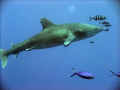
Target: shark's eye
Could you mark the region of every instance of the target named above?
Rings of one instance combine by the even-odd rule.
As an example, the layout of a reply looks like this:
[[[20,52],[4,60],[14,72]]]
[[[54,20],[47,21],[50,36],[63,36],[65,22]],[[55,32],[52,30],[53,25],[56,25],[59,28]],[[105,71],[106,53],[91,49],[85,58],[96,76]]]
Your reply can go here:
[[[95,28],[95,30],[98,30],[98,28]]]

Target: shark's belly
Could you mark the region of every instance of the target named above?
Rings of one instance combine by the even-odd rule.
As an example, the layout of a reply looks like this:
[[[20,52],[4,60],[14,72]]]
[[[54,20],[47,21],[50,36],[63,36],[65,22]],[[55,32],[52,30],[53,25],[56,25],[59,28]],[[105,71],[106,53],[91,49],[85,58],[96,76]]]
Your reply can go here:
[[[63,41],[58,41],[60,42],[51,42],[41,43],[43,44],[39,43],[34,46],[34,49],[42,49],[54,47],[61,45],[65,44],[64,43]]]

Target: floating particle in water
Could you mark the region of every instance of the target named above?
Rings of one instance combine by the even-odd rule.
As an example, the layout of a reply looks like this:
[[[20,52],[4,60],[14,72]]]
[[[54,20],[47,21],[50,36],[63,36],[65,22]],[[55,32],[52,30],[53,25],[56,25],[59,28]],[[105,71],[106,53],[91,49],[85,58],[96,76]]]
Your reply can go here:
[[[76,9],[74,5],[70,5],[68,6],[68,10],[70,13],[74,13]]]

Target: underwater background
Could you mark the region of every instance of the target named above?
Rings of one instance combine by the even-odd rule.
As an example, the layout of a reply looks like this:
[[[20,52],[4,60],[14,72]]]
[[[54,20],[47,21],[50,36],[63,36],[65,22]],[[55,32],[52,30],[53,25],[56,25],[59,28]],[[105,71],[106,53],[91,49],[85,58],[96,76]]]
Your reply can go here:
[[[97,21],[93,20],[89,21],[91,19],[88,17],[93,17],[97,15],[102,15],[107,17],[106,21],[110,22],[111,26],[108,32],[104,31],[99,33],[93,37],[75,42],[72,42],[67,48],[63,45],[56,47],[51,48],[26,51],[20,53],[16,59],[13,54],[8,57],[8,63],[7,65],[3,70],[1,61],[0,63],[1,73],[0,83],[1,85],[1,90],[119,90],[120,81],[120,77],[115,76],[109,77],[113,74],[109,71],[111,70],[114,72],[120,72],[120,54],[119,56],[120,50],[120,37],[119,39],[120,31],[120,10],[119,6],[120,2],[118,1],[110,1],[100,0],[96,1],[92,0],[88,1],[87,0],[77,1],[72,0],[70,1],[29,1],[25,0],[25,1],[19,0],[21,1],[13,0],[10,1],[6,0],[0,2],[0,14],[1,18],[0,27],[0,48],[7,50],[11,48],[11,43],[17,44],[38,33],[42,30],[42,26],[39,19],[44,17],[56,24],[75,23],[84,23],[91,24],[99,26],[103,26]],[[77,76],[69,77],[74,73],[72,69],[73,67],[76,72],[83,71],[89,72],[93,74],[95,78],[90,80],[81,78]],[[90,43],[91,40],[95,43]]]

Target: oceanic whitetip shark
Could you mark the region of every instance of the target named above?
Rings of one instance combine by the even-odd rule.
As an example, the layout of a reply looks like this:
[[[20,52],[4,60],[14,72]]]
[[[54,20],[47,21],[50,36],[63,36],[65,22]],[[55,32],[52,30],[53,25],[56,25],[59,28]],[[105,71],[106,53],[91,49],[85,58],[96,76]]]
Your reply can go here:
[[[53,47],[61,45],[65,44],[64,45],[65,47],[71,44],[71,42],[76,41],[83,39],[85,39],[91,37],[104,30],[104,28],[88,24],[82,23],[71,23],[59,25],[57,25],[53,23],[47,19],[45,18],[41,18],[40,21],[43,27],[42,31],[39,33],[18,44],[12,44],[12,45],[11,49],[7,50],[0,49],[0,57],[2,60],[2,67],[4,68],[7,64],[7,59],[9,55],[14,54],[16,58],[20,52],[25,51],[29,51],[35,49],[41,49]]]

